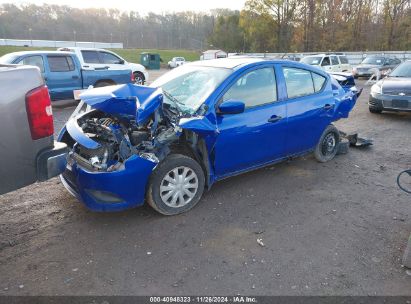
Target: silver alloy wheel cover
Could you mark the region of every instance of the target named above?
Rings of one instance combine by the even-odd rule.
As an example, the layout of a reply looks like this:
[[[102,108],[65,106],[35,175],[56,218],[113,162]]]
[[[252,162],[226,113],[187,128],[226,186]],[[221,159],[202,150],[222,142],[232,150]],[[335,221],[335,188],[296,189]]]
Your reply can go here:
[[[142,77],[139,73],[135,73],[134,76],[134,83],[140,85],[142,85],[144,82]]]
[[[181,166],[173,169],[168,172],[163,178],[160,185],[160,196],[164,204],[170,207],[174,208],[178,208],[182,207],[186,205],[193,199],[196,194],[198,190],[198,178],[196,173],[190,167]]]

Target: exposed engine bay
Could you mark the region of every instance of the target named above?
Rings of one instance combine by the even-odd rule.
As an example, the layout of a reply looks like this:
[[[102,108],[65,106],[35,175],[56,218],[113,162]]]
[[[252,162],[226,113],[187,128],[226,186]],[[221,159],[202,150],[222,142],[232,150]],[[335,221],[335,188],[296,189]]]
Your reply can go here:
[[[71,156],[77,160],[81,165],[91,170],[104,171],[114,171],[124,169],[124,162],[133,155],[137,155],[141,157],[157,163],[161,160],[169,153],[169,149],[168,145],[178,139],[182,129],[177,124],[177,116],[170,112],[167,116],[160,115],[159,110],[155,112],[149,120],[143,126],[139,126],[135,120],[122,120],[118,118],[97,110],[93,110],[77,117],[77,124],[85,135],[100,145],[97,149],[91,149],[84,146],[77,142],[73,142]]]

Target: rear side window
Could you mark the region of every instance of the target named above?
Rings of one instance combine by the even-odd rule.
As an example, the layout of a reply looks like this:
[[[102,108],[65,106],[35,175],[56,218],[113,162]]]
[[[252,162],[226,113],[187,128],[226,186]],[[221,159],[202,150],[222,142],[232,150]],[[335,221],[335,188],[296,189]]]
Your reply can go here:
[[[74,69],[74,63],[71,57],[67,56],[47,56],[48,61],[51,73],[52,72],[64,72],[73,71]]]
[[[331,56],[331,59],[332,65],[338,65],[339,63],[337,56]]]
[[[320,75],[316,73],[311,73],[312,75],[312,79],[314,84],[314,88],[315,92],[321,91],[326,81],[326,78],[321,75]]]
[[[26,57],[19,61],[18,64],[29,65],[36,66],[40,68],[41,72],[44,72],[44,65],[42,56],[38,55],[34,56],[32,56]]]
[[[83,61],[86,63],[100,63],[100,58],[99,60],[98,52],[96,51],[90,51],[82,50],[81,53],[82,53]]]
[[[274,70],[271,66],[270,68],[264,68],[252,71],[239,78],[235,84],[227,91],[223,97],[223,101],[230,100],[235,100],[244,102],[246,108],[250,108],[270,103],[277,101],[277,90]]]
[[[324,76],[302,69],[286,67],[283,67],[283,71],[286,83],[287,91],[288,98],[295,98],[310,95],[315,93],[321,91],[324,86],[326,82],[326,78]]]
[[[349,62],[346,56],[339,56],[339,57],[341,64],[348,64]]]

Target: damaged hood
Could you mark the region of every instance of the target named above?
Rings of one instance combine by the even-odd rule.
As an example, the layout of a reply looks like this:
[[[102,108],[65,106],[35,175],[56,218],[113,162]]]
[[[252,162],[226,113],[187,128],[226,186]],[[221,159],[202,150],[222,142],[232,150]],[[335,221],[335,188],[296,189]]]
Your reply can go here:
[[[86,91],[80,95],[81,100],[93,108],[111,115],[120,119],[135,120],[139,124],[145,123],[150,116],[161,106],[163,100],[163,96],[161,88],[154,88],[132,84],[124,84],[122,85],[118,85],[92,89]]]

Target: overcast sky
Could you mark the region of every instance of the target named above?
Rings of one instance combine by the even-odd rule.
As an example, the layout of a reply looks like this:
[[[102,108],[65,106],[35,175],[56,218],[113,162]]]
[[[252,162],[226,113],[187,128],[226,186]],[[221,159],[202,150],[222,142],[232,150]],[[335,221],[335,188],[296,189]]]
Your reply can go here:
[[[245,0],[136,0],[132,1],[106,0],[0,0],[0,3],[5,3],[24,4],[31,3],[39,5],[44,3],[51,4],[67,5],[72,7],[87,8],[91,7],[96,8],[116,8],[123,11],[131,10],[146,13],[150,11],[157,13],[166,12],[172,12],[189,10],[194,11],[207,11],[216,8],[227,8],[239,10],[243,7]]]

